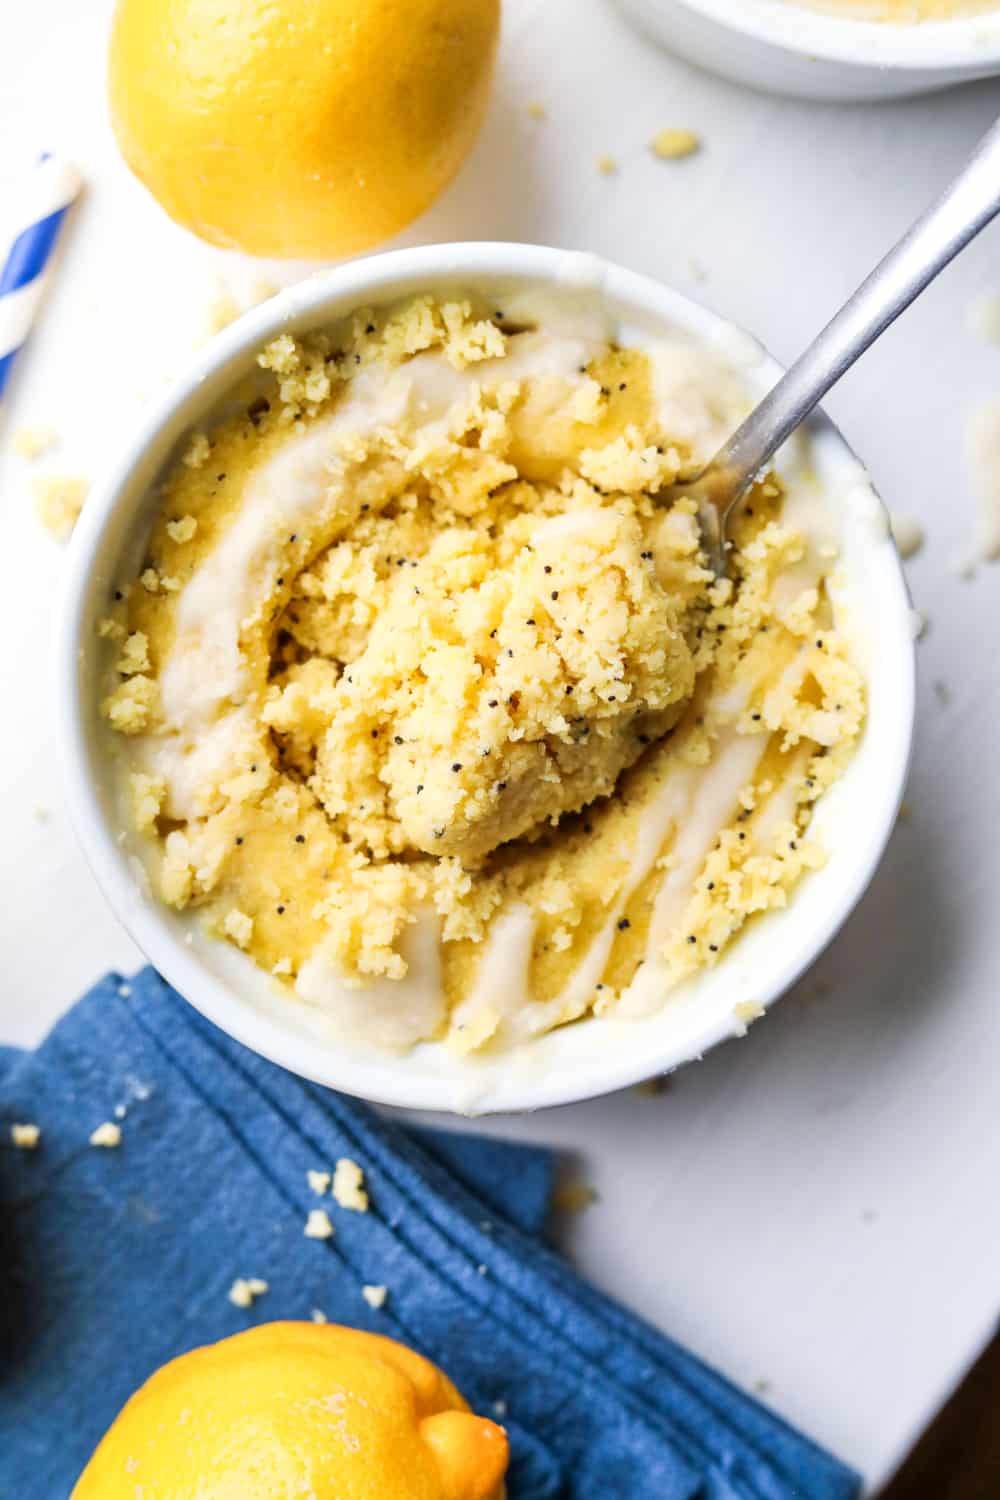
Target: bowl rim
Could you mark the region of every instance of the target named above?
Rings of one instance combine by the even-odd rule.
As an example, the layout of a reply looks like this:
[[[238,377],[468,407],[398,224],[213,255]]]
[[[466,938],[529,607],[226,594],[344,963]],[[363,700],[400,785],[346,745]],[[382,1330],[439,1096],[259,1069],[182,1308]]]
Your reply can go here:
[[[751,336],[693,299],[655,280],[584,252],[504,242],[473,242],[424,246],[388,252],[316,273],[243,316],[199,351],[186,372],[150,411],[90,496],[70,544],[66,584],[57,623],[54,703],[69,815],[91,871],[116,915],[157,970],[208,1020],[255,1052],[309,1080],[370,1101],[393,1106],[468,1114],[550,1107],[596,1097],[671,1071],[738,1032],[731,1014],[703,1027],[694,1037],[636,1057],[623,1048],[584,1071],[514,1067],[514,1059],[494,1087],[467,1093],[431,1073],[406,1069],[407,1054],[361,1052],[334,1043],[325,1049],[251,1004],[198,960],[196,948],[170,931],[167,908],[143,898],[89,773],[96,704],[87,692],[83,628],[93,611],[96,565],[105,536],[123,514],[133,517],[149,487],[135,478],[167,431],[187,431],[239,377],[238,366],[275,334],[319,326],[370,300],[384,301],[413,292],[415,284],[515,282],[599,288],[604,297],[643,307],[651,320],[671,321],[698,337],[739,337],[758,349],[764,377],[773,381],[782,369]],[[758,997],[765,1010],[789,989],[827,946],[859,901],[878,866],[896,819],[912,752],[915,693],[915,655],[907,621],[908,650],[899,652],[898,703],[890,776],[880,790],[880,806],[859,835],[853,868],[840,899],[826,909],[810,941],[792,949]],[[898,595],[892,607],[910,613],[909,597],[899,558],[891,547],[883,582]],[[837,429],[822,414],[813,419],[844,462],[862,467]],[[162,468],[162,454],[150,474]]]
[[[981,74],[1000,64],[1000,10],[913,23],[882,22],[812,10],[798,0],[639,0],[643,8],[683,7],[733,32],[791,55],[805,55],[811,60],[903,73],[913,71],[946,75],[957,69]]]

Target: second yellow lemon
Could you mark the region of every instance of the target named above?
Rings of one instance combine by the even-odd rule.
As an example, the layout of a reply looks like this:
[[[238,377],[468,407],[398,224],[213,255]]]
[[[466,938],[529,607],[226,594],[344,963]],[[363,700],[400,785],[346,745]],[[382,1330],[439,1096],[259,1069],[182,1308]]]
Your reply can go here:
[[[471,147],[485,112],[499,31],[500,0],[119,0],[113,24],[109,64],[109,93],[113,127],[125,160],[174,219],[215,244],[266,256],[328,258],[367,249],[400,230],[424,210],[454,176]]]
[[[74,1500],[240,1500],[501,1500],[507,1455],[506,1433],[491,1421],[474,1416],[447,1377],[430,1362],[393,1340],[344,1327],[281,1322],[260,1326],[176,1358],[156,1372],[128,1402],[100,1444],[74,1490]]]

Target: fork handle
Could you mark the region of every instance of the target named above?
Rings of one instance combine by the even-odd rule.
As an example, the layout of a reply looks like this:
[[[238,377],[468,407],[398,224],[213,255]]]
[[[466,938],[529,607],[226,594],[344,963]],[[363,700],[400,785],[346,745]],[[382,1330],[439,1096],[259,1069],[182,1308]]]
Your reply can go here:
[[[726,517],[782,444],[861,355],[953,258],[1000,212],[1000,120],[985,135],[956,179],[895,245],[767,395],[724,444],[705,471],[725,475],[725,499],[719,506],[724,531]]]

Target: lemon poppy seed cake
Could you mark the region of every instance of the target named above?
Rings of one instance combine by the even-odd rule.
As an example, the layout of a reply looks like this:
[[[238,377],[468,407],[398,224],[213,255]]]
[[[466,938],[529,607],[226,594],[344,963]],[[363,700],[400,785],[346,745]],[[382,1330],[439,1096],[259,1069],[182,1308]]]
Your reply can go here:
[[[259,352],[260,379],[187,442],[161,481],[157,516],[138,577],[121,580],[98,629],[109,645],[103,714],[114,732],[125,820],[163,902],[191,911],[301,1000],[323,1009],[340,1035],[394,1048],[438,1038],[465,1052],[501,1048],[591,1014],[647,1014],[695,971],[714,964],[746,923],[787,902],[801,877],[825,858],[809,829],[814,804],[850,759],[865,718],[864,682],[837,617],[837,549],[824,525],[821,486],[804,465],[792,481],[772,475],[756,486],[735,525],[730,576],[720,581],[706,568],[692,501],[671,497],[673,483],[707,457],[750,406],[743,379],[722,357],[678,334],[623,347],[598,317],[525,293],[501,307],[420,297],[301,339],[281,334]]]

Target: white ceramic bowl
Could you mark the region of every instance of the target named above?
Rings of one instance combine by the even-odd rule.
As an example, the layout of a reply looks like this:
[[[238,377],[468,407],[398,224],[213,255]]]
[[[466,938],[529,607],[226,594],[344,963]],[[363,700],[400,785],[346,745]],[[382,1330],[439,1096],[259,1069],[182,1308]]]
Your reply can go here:
[[[884,512],[847,445],[825,419],[813,424],[813,458],[838,506],[849,616],[870,685],[870,713],[862,742],[845,775],[818,804],[814,825],[831,852],[825,868],[806,877],[786,910],[769,914],[743,934],[715,968],[674,993],[659,1014],[635,1022],[587,1019],[494,1059],[464,1060],[438,1044],[423,1044],[404,1056],[351,1048],[331,1038],[320,1013],[284,993],[240,952],[203,934],[195,915],[175,913],[145,894],[114,808],[109,732],[97,713],[104,649],[94,630],[115,585],[141,553],[151,519],[152,483],[187,430],[207,416],[277,331],[306,332],[354,309],[426,290],[484,289],[494,298],[526,284],[589,291],[614,315],[626,340],[677,328],[741,361],[752,390],[764,392],[780,369],[752,340],[675,291],[591,256],[532,246],[479,243],[404,250],[352,263],[302,283],[250,313],[215,339],[132,440],[103,484],[91,495],[72,542],[68,586],[59,633],[57,703],[72,818],[94,872],[119,917],[160,972],[203,1014],[251,1048],[302,1075],[352,1094],[401,1106],[472,1112],[530,1108],[587,1098],[669,1070],[743,1029],[733,1010],[744,1001],[767,1006],[788,988],[829,942],[863,892],[877,865],[894,821],[907,768],[912,729],[914,660],[910,605]]]
[[[914,25],[880,23],[809,10],[791,0],[618,0],[624,11],[650,36],[679,55],[714,73],[767,91],[814,99],[852,101],[892,98],[929,92],[1000,73],[1000,11]]]

